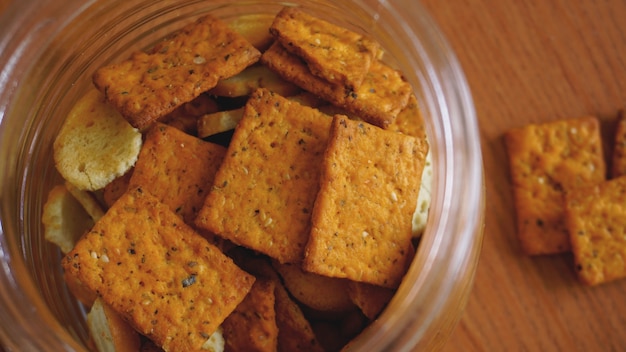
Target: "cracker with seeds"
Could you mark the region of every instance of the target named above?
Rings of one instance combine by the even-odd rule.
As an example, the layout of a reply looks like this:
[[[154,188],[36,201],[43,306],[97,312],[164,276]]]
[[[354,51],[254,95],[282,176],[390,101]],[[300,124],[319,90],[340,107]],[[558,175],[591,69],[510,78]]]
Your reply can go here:
[[[578,276],[582,282],[588,285],[595,285],[626,277],[626,175],[609,181],[568,191],[566,198],[566,222],[569,233]]]
[[[274,294],[276,282],[268,279],[257,279],[254,284],[250,292],[242,302],[228,318],[222,324],[224,337],[226,342],[226,350],[233,351],[263,351],[272,352],[277,351],[278,337],[279,332],[276,322],[275,299],[275,294]]]
[[[310,228],[310,215],[319,185],[319,171],[327,141],[331,118],[316,110],[288,100],[265,89],[260,89],[251,96],[244,110],[244,115],[235,130],[224,160],[215,178],[214,184],[196,220],[196,225],[238,244],[265,254],[282,262],[296,262],[302,259]]]
[[[304,270],[327,276],[343,278],[391,288],[398,286],[413,255],[412,234],[412,215],[415,209],[425,159],[428,147],[424,140],[382,129],[364,122],[356,121],[337,115],[333,120],[320,180],[320,188],[311,217],[312,228],[303,263]]]
[[[523,251],[529,255],[553,254],[570,251],[570,240],[564,220],[564,193],[585,185],[604,181],[606,167],[603,155],[599,124],[595,117],[582,117],[580,118],[555,121],[539,124],[533,124],[506,132],[505,139],[509,159],[515,205],[517,216],[517,234]]]
[[[294,7],[284,7],[276,16],[269,30],[276,39],[285,49],[301,58],[306,62],[311,73],[335,85],[343,87],[349,90],[356,90],[363,83],[365,76],[376,57],[379,47],[378,43],[365,36],[310,15]]]
[[[94,74],[93,81],[97,88],[105,94],[107,100],[135,127],[143,130],[156,120],[215,86],[219,80],[235,75],[260,59],[260,52],[243,37],[221,21],[211,16],[207,15],[188,25],[172,36],[157,44],[149,53],[135,52],[128,60],[100,68]]]
[[[275,284],[275,299],[276,321],[278,329],[278,351],[309,351],[313,352],[324,351],[314,333],[310,323],[305,316],[301,308],[292,298],[282,283],[279,275],[272,266],[267,258],[252,254],[240,247],[239,250],[231,252],[236,263],[245,270],[259,278],[272,280]]]
[[[116,200],[118,199],[127,191],[130,180],[132,176],[133,169],[131,169],[123,175],[116,178],[104,187],[102,193],[103,201],[106,207],[107,208],[111,207]]]
[[[626,110],[621,110],[619,115],[616,129],[614,137],[614,145],[613,150],[612,161],[611,176],[614,178],[621,176],[626,175]]]
[[[209,337],[244,298],[249,291],[255,279],[237,266],[217,248],[210,244],[188,226],[164,204],[150,194],[139,189],[133,189],[124,194],[77,244],[73,250],[64,257],[62,265],[67,275],[74,276],[90,290],[98,293],[104,301],[129,322],[137,330],[154,341],[166,351],[184,351],[199,350]]]
[[[298,57],[290,53],[276,41],[261,57],[261,61],[273,70],[280,74],[283,78],[316,95],[329,102],[344,108],[364,120],[374,125],[385,128],[392,124],[400,111],[405,108],[408,103],[412,89],[399,72],[377,60],[373,61],[369,70],[365,76],[363,83],[355,90],[349,90],[342,86],[332,84],[312,74],[305,63]]]
[[[131,178],[129,182],[129,188],[139,187],[155,196],[177,214],[181,216],[187,224],[192,224],[196,217],[213,183],[217,170],[221,164],[227,148],[208,142],[187,134],[175,128],[159,123],[155,123],[148,132]]]

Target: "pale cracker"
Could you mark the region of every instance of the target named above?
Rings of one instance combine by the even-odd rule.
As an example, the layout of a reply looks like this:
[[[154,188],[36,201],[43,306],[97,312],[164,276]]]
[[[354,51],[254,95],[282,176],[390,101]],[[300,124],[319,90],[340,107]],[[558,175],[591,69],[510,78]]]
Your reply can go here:
[[[64,185],[57,185],[50,190],[48,197],[43,207],[42,220],[44,228],[44,236],[46,240],[57,245],[63,253],[67,253],[72,250],[77,240],[91,228],[95,222],[80,203],[72,195]]]
[[[115,109],[105,102],[102,94],[93,88],[85,94],[72,108],[53,144],[53,152],[56,168],[65,180],[82,190],[88,190],[92,191],[101,189],[114,179],[126,173],[135,163],[142,143],[141,133],[130,125]]]

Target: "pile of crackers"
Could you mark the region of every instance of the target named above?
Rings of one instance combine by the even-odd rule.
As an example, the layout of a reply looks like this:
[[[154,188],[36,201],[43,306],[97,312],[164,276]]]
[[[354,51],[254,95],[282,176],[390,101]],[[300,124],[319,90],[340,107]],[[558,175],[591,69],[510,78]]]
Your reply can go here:
[[[101,347],[104,334],[116,345],[145,350],[186,351],[213,350],[250,351],[339,350],[381,313],[400,283],[414,255],[417,243],[412,224],[428,149],[422,118],[412,89],[399,72],[383,62],[380,45],[368,37],[314,17],[298,8],[286,7],[275,16],[242,18],[228,24],[207,14],[155,45],[150,52],[137,52],[124,61],[98,69],[93,76],[94,89],[77,102],[54,144],[55,163],[66,182],[51,192],[44,211],[45,235],[66,253],[62,261],[67,285],[80,301],[93,308],[89,320],[96,349]],[[129,324],[123,336],[112,332],[117,324]],[[63,216],[71,213],[82,222],[72,223]]]
[[[595,285],[625,277],[626,273],[626,115],[621,110],[614,132],[608,167],[603,150],[603,140],[599,121],[596,117],[590,116],[531,125],[509,131],[505,137],[509,158],[517,216],[518,238],[525,253],[529,255],[555,254],[572,251],[574,258],[576,272],[581,282],[588,285]]]

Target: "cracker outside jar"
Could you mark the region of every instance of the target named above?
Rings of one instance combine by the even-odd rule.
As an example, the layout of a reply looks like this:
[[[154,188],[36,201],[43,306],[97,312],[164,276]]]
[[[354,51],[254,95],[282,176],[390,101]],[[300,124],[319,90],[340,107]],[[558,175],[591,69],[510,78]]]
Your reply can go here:
[[[251,13],[275,13],[284,5],[276,1],[251,1],[239,4],[224,0],[167,2],[146,0],[74,1],[70,3],[51,0],[14,2],[6,8],[0,18],[0,160],[4,170],[0,177],[0,323],[0,342],[7,350],[84,350],[87,338],[84,309],[70,294],[63,282],[59,251],[43,239],[41,220],[42,207],[49,189],[61,182],[52,162],[51,145],[73,103],[85,93],[94,69],[141,48],[145,48],[183,24],[209,11],[224,19]],[[351,345],[350,350],[434,350],[444,345],[461,315],[471,288],[482,242],[484,207],[483,171],[478,129],[471,94],[460,66],[439,30],[418,2],[408,1],[353,0],[344,2],[295,0],[313,14],[353,29],[366,32],[378,40],[385,49],[388,62],[401,70],[413,87],[426,119],[426,127],[433,155],[434,174],[431,209],[426,230],[407,276],[385,312]]]

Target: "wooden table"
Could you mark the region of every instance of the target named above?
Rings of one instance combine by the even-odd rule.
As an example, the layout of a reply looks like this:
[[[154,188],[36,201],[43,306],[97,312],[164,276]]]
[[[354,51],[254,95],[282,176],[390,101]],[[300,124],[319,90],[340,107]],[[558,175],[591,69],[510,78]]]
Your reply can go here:
[[[421,0],[441,27],[462,64],[473,93],[480,125],[487,189],[487,202],[485,240],[474,289],[463,317],[444,351],[626,351],[626,279],[596,287],[584,287],[576,280],[571,254],[528,258],[521,253],[515,234],[515,218],[507,158],[501,135],[510,128],[536,122],[587,115],[597,115],[608,127],[620,108],[626,106],[626,0]]]

